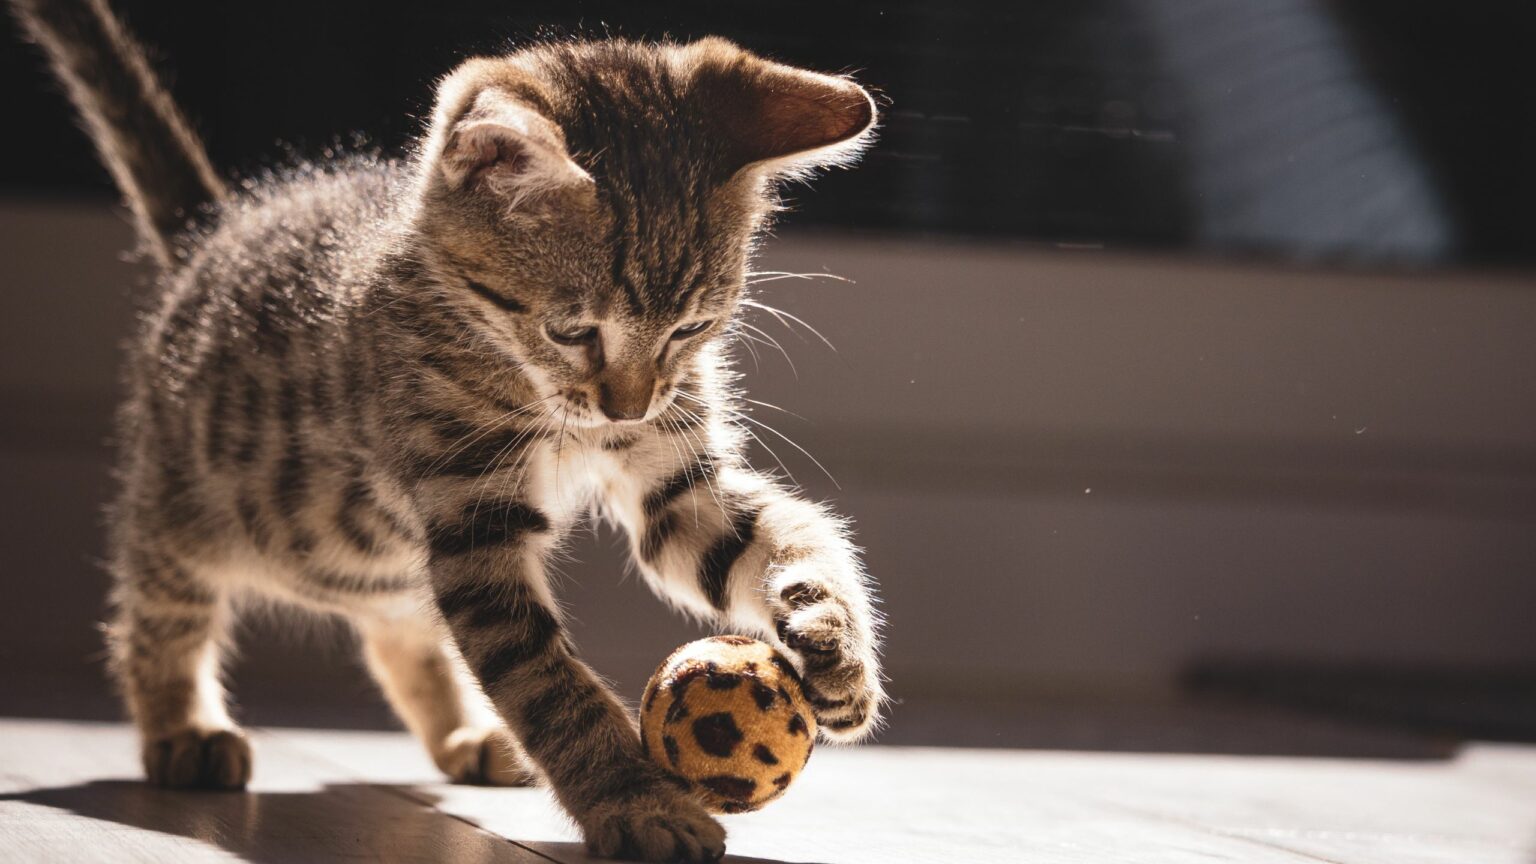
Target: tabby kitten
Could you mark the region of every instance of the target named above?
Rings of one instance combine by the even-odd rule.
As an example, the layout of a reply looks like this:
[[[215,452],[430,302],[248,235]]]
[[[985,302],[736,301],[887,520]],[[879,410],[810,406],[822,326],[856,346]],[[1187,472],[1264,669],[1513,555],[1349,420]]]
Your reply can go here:
[[[718,38],[682,45],[609,41],[550,44],[464,63],[442,82],[422,145],[407,161],[360,158],[317,164],[233,192],[212,169],[199,143],[103,0],[15,0],[21,19],[47,52],[134,214],[146,249],[160,266],[160,298],[133,347],[120,432],[122,493],[113,513],[111,650],[128,707],[141,730],[148,778],[167,786],[242,787],[251,775],[250,747],[226,710],[218,672],[233,601],[256,595],[347,617],[360,632],[369,667],[401,717],[451,778],[509,784],[546,781],[598,855],[707,861],[723,854],[724,833],[679,784],[644,759],[631,713],[576,655],[545,576],[546,559],[594,511],[625,526],[640,570],[657,593],[688,611],[775,640],[803,671],[824,734],[853,740],[871,729],[882,700],[872,596],[843,521],[745,464],[729,356],[754,239],[773,211],[775,181],[852,159],[868,139],[875,108],[853,82],[770,63]]]

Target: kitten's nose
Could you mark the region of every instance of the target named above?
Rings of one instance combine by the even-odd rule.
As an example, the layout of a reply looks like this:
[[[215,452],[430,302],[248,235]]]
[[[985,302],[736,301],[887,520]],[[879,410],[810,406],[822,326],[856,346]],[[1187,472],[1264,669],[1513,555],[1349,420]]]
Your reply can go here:
[[[599,387],[599,406],[603,414],[611,421],[617,422],[642,420],[646,416],[651,402],[654,385],[654,378],[641,381],[632,381],[604,383]]]

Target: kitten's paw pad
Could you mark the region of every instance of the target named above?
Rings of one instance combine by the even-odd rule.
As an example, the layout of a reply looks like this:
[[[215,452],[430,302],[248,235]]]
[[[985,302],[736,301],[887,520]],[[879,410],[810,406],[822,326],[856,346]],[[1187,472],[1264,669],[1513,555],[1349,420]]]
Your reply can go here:
[[[580,820],[589,852],[597,856],[652,862],[687,862],[693,864],[718,861],[725,853],[725,831],[695,800],[680,793],[652,793],[621,802],[596,806]]]
[[[186,730],[178,733],[146,742],[143,747],[142,756],[147,778],[151,784],[174,788],[195,788],[221,790],[240,790],[248,784],[252,771],[252,751],[246,735],[237,730]]]
[[[535,785],[538,777],[525,760],[521,749],[509,731],[503,728],[463,728],[451,733],[436,761],[440,769],[454,782],[468,784],[518,787]]]

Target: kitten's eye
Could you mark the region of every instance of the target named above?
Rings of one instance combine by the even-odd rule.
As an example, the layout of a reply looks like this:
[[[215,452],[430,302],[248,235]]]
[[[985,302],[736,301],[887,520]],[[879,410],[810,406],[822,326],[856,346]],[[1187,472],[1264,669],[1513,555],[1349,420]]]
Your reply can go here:
[[[670,338],[675,341],[687,339],[700,333],[707,329],[713,323],[710,319],[705,321],[697,322],[679,327],[673,333]]]
[[[594,342],[599,334],[596,326],[591,326],[563,329],[547,325],[545,331],[549,338],[558,344],[570,346],[579,346],[588,345]]]

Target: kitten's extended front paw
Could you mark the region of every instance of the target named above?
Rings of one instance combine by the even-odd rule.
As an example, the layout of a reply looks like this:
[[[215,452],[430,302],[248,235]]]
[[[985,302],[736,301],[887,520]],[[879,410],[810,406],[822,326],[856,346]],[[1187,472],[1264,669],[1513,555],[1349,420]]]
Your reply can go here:
[[[719,860],[725,852],[725,831],[695,800],[683,792],[661,783],[645,791],[625,795],[622,799],[595,805],[578,818],[589,850],[593,855],[651,862],[711,862]]]
[[[823,734],[834,740],[851,741],[867,735],[877,724],[884,697],[870,627],[858,627],[853,612],[845,603],[814,583],[795,582],[782,589],[775,613],[775,628],[781,643],[800,660],[806,694]]]
[[[251,748],[245,735],[237,730],[189,730],[145,741],[142,751],[142,758],[148,781],[155,785],[176,788],[196,788],[220,790],[242,790],[250,780],[252,768]]]

